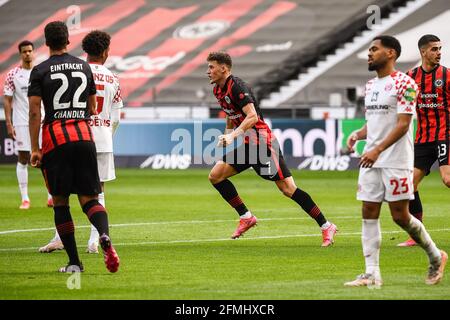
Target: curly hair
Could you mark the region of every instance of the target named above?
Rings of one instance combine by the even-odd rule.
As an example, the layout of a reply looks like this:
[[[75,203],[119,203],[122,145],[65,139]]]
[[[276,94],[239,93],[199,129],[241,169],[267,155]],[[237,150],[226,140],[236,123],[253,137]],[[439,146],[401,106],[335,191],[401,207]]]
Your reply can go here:
[[[44,29],[46,44],[50,49],[55,50],[60,50],[66,47],[69,42],[69,35],[67,26],[64,22],[60,21],[54,21],[47,24]]]
[[[83,38],[82,43],[82,48],[87,54],[91,56],[98,57],[110,46],[110,42],[111,38],[109,34],[105,32],[99,30],[95,30],[90,32]]]

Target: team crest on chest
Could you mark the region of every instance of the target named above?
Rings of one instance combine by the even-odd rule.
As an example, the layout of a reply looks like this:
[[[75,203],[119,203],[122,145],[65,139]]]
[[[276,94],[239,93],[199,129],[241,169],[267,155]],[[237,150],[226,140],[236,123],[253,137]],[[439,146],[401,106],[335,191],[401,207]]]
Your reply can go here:
[[[231,104],[231,99],[227,96],[224,97],[224,98],[227,103],[230,104]]]
[[[436,79],[434,83],[435,86],[437,87],[441,87],[443,85],[443,81],[440,79]]]

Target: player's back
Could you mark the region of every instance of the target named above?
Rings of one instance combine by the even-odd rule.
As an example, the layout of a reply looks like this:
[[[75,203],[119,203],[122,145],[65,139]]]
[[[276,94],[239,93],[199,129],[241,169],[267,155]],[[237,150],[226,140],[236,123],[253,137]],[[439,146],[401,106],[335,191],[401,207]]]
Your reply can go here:
[[[123,105],[118,77],[112,73],[109,69],[102,65],[94,63],[89,63],[90,67],[92,71],[96,87],[97,109],[98,114],[93,116],[89,123],[93,131],[97,152],[113,152],[112,133],[112,118],[111,116],[113,109],[119,109],[123,107]]]
[[[84,61],[67,53],[59,55],[54,55],[45,61],[33,68],[30,78],[28,96],[41,96],[45,110],[45,116],[43,130],[43,152],[45,153],[60,145],[68,142],[83,141],[92,141],[92,135],[87,122],[90,116],[88,106],[88,95],[95,95],[95,86],[89,65]]]

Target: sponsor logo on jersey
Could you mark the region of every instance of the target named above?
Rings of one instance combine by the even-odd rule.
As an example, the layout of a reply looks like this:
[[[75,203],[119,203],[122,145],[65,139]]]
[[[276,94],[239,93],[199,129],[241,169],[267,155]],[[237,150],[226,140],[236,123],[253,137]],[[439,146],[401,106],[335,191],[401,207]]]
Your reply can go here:
[[[371,102],[376,102],[378,99],[379,92],[377,91],[375,91],[372,93]]]
[[[411,102],[415,101],[416,97],[416,90],[413,88],[407,88],[404,94],[404,98],[408,101]]]

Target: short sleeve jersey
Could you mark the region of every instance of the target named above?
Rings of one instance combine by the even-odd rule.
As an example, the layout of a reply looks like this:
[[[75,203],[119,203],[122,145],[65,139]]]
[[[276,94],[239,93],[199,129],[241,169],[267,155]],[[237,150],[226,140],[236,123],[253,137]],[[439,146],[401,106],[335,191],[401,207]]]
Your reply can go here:
[[[414,114],[417,90],[417,86],[413,79],[401,72],[396,71],[390,75],[382,78],[377,77],[367,82],[365,92],[365,116],[367,123],[367,140],[365,151],[369,150],[381,143],[392,130],[396,126],[398,114]],[[414,159],[413,150],[413,126],[412,121],[407,133],[387,149],[381,153],[379,157],[372,167],[380,168],[389,168],[408,169],[413,170]]]
[[[268,125],[264,121],[263,116],[256,99],[251,89],[244,81],[237,77],[230,75],[227,79],[222,89],[218,84],[214,87],[213,92],[222,109],[227,115],[228,119],[234,124],[234,128],[236,128],[242,123],[246,116],[242,109],[249,103],[253,103],[258,116],[258,121],[253,128],[255,130],[249,130],[249,132],[246,136],[244,142],[258,144],[263,141],[269,144],[273,141],[274,137]]]
[[[96,87],[97,109],[98,115],[93,115],[89,123],[92,129],[96,146],[97,152],[113,152],[112,126],[111,119],[111,113],[113,109],[119,109],[123,107],[119,82],[117,75],[113,74],[109,69],[102,65],[90,63],[90,66],[93,74]]]
[[[414,79],[419,88],[419,92],[416,106],[417,120],[418,122],[415,141],[416,144],[428,143],[438,141],[449,141],[450,137],[450,69],[438,64],[433,70],[427,72],[420,66],[411,70],[406,73]]]
[[[31,73],[28,91],[28,96],[37,96],[41,97],[45,110],[45,115],[43,128],[42,143],[43,154],[48,152],[58,146],[69,142],[84,141],[93,141],[92,133],[88,124],[90,117],[87,101],[89,95],[95,95],[96,91],[95,85],[92,73],[88,63],[67,53],[60,55],[54,55],[40,64],[34,67]]]
[[[4,96],[12,96],[12,110],[13,108],[12,117],[12,122],[14,126],[28,126],[29,112],[29,106],[27,94],[28,90],[28,84],[31,72],[31,69],[25,69],[19,66],[10,70],[7,75],[5,80],[4,89]]]

